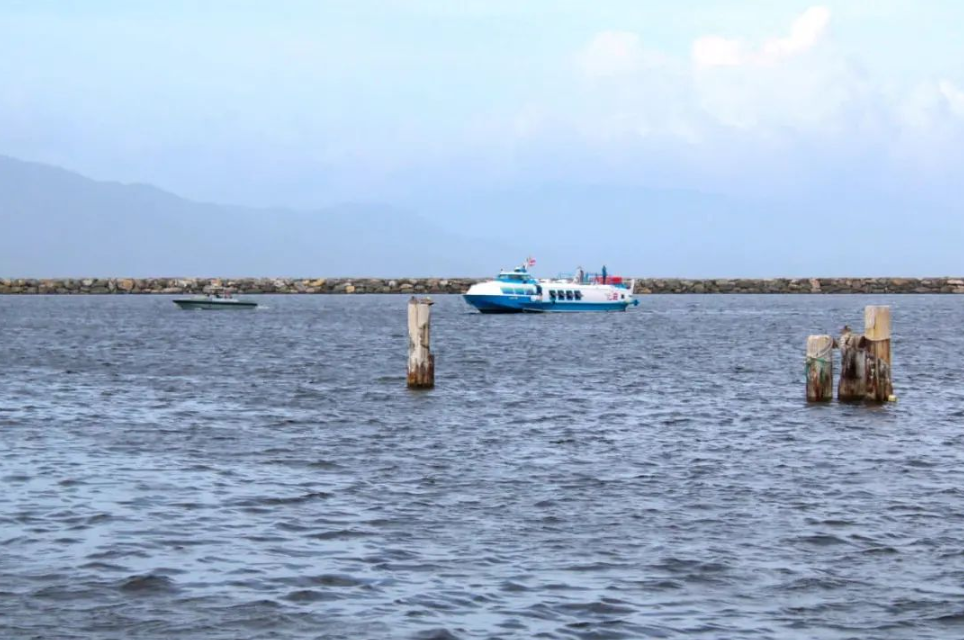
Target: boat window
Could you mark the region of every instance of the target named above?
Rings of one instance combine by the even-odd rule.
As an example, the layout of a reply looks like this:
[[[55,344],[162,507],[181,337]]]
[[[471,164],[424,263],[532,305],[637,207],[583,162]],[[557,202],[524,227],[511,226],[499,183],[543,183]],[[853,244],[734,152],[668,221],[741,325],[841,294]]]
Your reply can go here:
[[[550,290],[549,293],[551,299],[555,299],[556,297],[556,291],[554,290]]]
[[[621,299],[625,299],[625,295],[623,294],[620,295]]]
[[[501,292],[504,294],[511,294],[513,293],[513,289],[508,287],[501,287]]]
[[[576,300],[581,300],[583,296],[582,292],[577,290],[574,295]]]
[[[573,292],[571,291],[566,291],[566,297],[568,300],[572,300],[573,298]]]

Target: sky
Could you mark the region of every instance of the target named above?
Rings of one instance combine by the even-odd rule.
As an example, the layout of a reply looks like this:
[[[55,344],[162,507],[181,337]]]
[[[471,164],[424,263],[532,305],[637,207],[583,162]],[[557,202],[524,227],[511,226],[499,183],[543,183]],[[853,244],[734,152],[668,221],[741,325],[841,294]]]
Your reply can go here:
[[[356,201],[416,203],[445,195],[555,183],[619,184],[658,189],[684,189],[754,198],[805,198],[812,193],[880,189],[902,201],[955,203],[964,171],[964,4],[955,0],[842,0],[822,2],[787,0],[462,0],[296,0],[260,1],[0,0],[0,154],[62,166],[95,178],[153,184],[190,198],[236,204],[309,208]]]

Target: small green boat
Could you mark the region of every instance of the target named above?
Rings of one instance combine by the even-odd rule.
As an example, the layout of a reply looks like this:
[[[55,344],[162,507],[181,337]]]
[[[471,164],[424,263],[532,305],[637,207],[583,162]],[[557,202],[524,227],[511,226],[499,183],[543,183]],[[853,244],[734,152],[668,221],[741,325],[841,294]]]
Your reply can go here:
[[[189,310],[197,309],[206,310],[253,309],[257,307],[257,303],[245,300],[236,299],[226,295],[207,295],[209,296],[180,299],[176,299],[173,301],[179,308]]]

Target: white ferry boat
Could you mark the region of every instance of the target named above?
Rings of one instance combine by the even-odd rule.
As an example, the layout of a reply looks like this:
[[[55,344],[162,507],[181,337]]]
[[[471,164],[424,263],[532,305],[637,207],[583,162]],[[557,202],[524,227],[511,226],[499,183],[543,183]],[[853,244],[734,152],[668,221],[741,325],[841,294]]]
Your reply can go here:
[[[620,276],[609,276],[603,267],[602,274],[585,274],[581,269],[573,276],[559,277],[555,279],[536,279],[527,271],[534,261],[530,260],[523,265],[510,271],[501,271],[496,279],[475,284],[463,295],[466,302],[483,313],[560,312],[595,311],[624,311],[630,306],[638,305],[639,301],[633,297],[634,279],[627,284]]]

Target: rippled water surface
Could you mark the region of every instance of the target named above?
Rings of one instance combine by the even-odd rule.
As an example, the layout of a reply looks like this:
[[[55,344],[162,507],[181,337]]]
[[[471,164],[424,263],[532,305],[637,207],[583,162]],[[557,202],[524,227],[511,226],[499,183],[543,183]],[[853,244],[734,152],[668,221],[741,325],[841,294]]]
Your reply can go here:
[[[406,298],[394,296],[263,296],[255,312],[184,312],[165,297],[0,297],[0,637],[7,638],[838,638],[961,638],[964,630],[964,297],[750,296],[645,297],[640,308],[612,315],[480,316],[455,297],[438,297],[432,321],[438,388],[418,393],[405,389]],[[862,324],[862,308],[874,302],[893,305],[896,406],[805,406],[803,367],[805,336]]]

